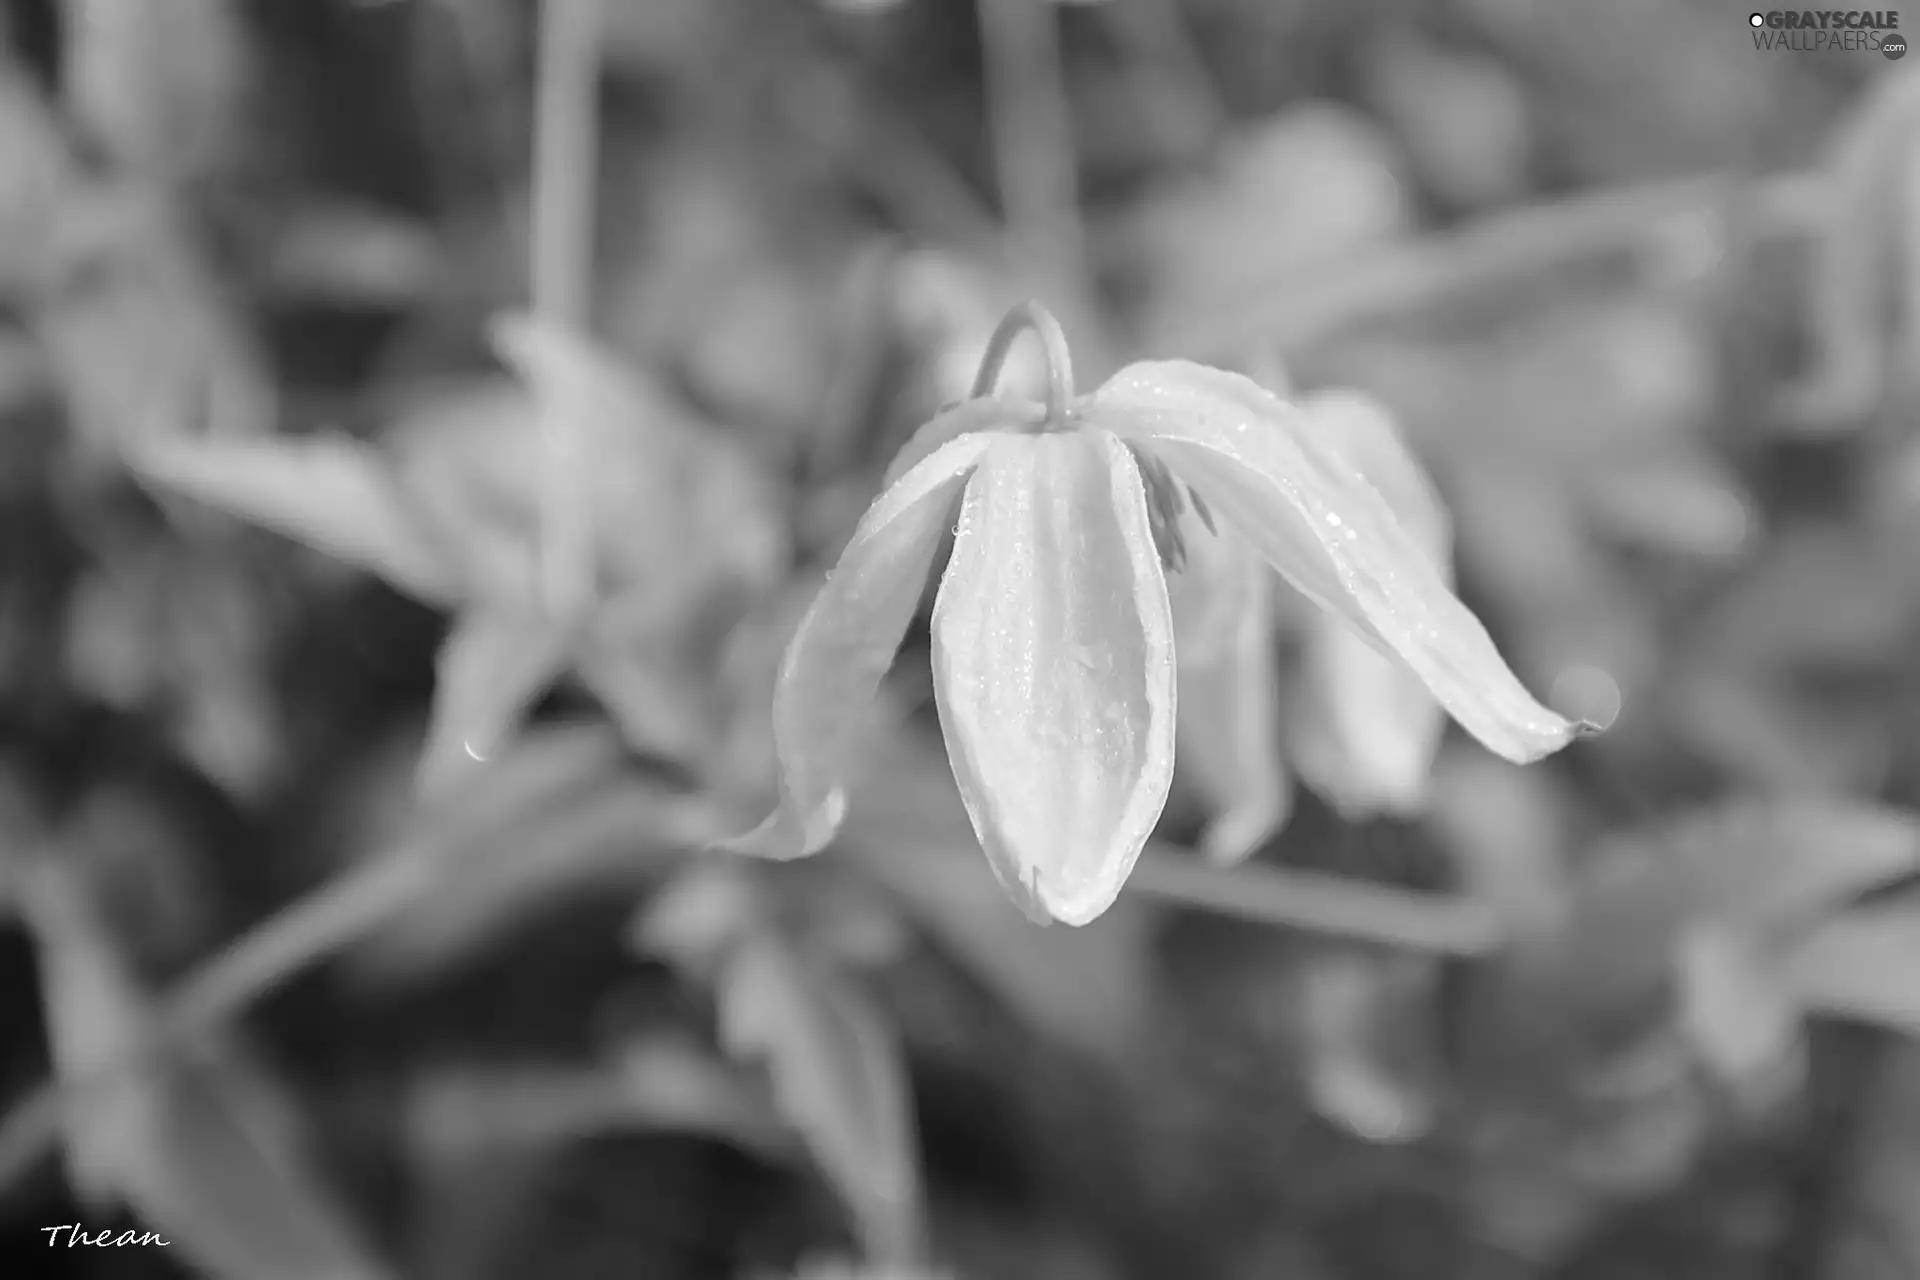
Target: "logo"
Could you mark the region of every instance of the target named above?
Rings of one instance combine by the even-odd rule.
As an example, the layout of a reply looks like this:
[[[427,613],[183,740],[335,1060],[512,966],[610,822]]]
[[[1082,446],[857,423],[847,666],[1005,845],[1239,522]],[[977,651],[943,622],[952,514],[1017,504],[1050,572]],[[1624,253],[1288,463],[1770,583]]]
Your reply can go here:
[[[1898,11],[1788,11],[1752,11],[1748,20],[1756,50],[1804,52],[1877,52],[1890,60],[1898,60],[1907,52],[1904,38],[1898,34],[1899,16]]]

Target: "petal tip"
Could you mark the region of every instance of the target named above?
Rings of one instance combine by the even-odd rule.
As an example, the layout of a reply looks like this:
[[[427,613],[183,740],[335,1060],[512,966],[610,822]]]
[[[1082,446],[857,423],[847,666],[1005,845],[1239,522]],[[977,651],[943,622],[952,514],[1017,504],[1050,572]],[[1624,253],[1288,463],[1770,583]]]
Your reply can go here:
[[[1557,718],[1551,725],[1537,727],[1517,741],[1496,749],[1496,753],[1516,764],[1525,765],[1536,763],[1563,750],[1575,742],[1600,735],[1607,729],[1605,725],[1583,718]]]
[[[1023,879],[999,874],[1003,889],[1011,903],[1029,922],[1043,928],[1058,923],[1078,928],[1090,923],[1108,910],[1117,896],[1117,891],[1075,892],[1048,883],[1038,868],[1029,867]],[[997,876],[1000,868],[995,864]]]
[[[1031,887],[1036,910],[1043,914],[1044,922],[1055,922],[1077,928],[1090,924],[1106,913],[1118,899],[1120,883],[1072,892],[1044,885],[1036,876]]]
[[[709,846],[712,851],[779,861],[794,860],[814,855],[832,841],[843,823],[847,804],[844,789],[837,789],[830,794],[824,803],[810,814],[800,816],[784,804],[753,829],[740,835],[712,842]]]
[[[1278,806],[1263,806],[1230,808],[1209,824],[1201,836],[1200,849],[1204,862],[1216,867],[1231,867],[1246,861],[1284,826],[1285,814]]]

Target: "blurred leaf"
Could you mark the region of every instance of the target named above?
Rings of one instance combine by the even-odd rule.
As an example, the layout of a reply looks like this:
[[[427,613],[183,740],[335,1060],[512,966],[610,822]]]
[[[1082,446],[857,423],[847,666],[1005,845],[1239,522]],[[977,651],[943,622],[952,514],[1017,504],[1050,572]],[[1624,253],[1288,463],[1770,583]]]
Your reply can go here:
[[[698,431],[683,411],[604,351],[581,339],[510,317],[499,324],[499,342],[534,390],[533,398],[503,387],[467,388],[405,418],[389,455],[339,438],[245,442],[170,440],[143,446],[133,455],[144,475],[381,573],[404,590],[462,610],[440,659],[441,680],[421,771],[422,785],[436,787],[492,751],[551,680],[575,668],[639,749],[698,764],[710,754],[712,707],[699,675],[714,643],[782,569],[787,546],[770,484],[740,447]],[[581,628],[556,629],[534,614],[535,567],[542,547],[542,485],[552,458],[534,419],[543,404],[555,415],[556,447],[570,452],[574,537],[593,540],[567,553],[593,574],[596,609]]]
[[[1245,296],[1249,288],[1340,254],[1361,254],[1407,229],[1412,215],[1390,140],[1362,116],[1332,103],[1312,103],[1245,126],[1224,144],[1209,173],[1161,187],[1134,209],[1112,239],[1111,258],[1145,271],[1154,309],[1187,314]]]
[[[1515,76],[1497,60],[1450,49],[1392,28],[1364,41],[1367,96],[1377,104],[1407,150],[1419,177],[1453,209],[1476,209],[1507,203],[1525,193],[1535,145],[1529,102]]]
[[[280,408],[253,333],[243,326],[222,282],[192,238],[185,218],[149,192],[127,185],[96,184],[68,189],[45,251],[46,288],[29,316],[60,386],[87,463],[118,462],[126,446],[160,436],[207,432],[220,436],[247,436],[271,430]]]
[[[575,659],[581,683],[598,698],[634,750],[681,762],[713,762],[712,776],[734,782],[735,775],[725,773],[718,758],[717,693],[711,688],[713,656],[695,643],[706,638],[695,634],[682,647],[649,638],[654,607],[643,588],[606,604],[591,621],[588,631],[577,647]]]
[[[1893,745],[1885,724],[1871,715],[1849,714],[1849,708],[1787,690],[1731,665],[1726,669],[1693,673],[1679,682],[1668,705],[1667,716],[1684,743],[1726,771],[1745,789],[1804,795],[1841,795],[1880,790],[1887,777]]]
[[[1367,1142],[1405,1143],[1426,1135],[1438,1116],[1438,1101],[1431,1027],[1422,1027],[1433,1004],[1436,968],[1424,958],[1378,956],[1345,949],[1328,949],[1310,958],[1302,972],[1307,1087],[1312,1101],[1321,1114]]]
[[[162,11],[142,0],[63,0],[61,81],[71,110],[114,161],[163,184],[181,184],[206,176],[230,160],[252,115],[243,99],[249,80],[249,49],[239,7],[231,0],[182,0]]]
[[[482,942],[501,921],[544,905],[551,885],[570,887],[569,878],[554,871],[611,860],[619,867],[636,851],[685,848],[689,840],[679,822],[697,822],[646,786],[623,779],[624,759],[617,736],[604,725],[544,726],[520,736],[494,760],[434,804],[408,804],[396,830],[370,831],[372,850],[333,879],[263,921],[196,977],[189,993],[201,1005],[245,1004],[289,972],[345,950],[347,972],[390,983]],[[640,858],[635,865],[650,871],[652,859]]]
[[[469,608],[456,618],[438,654],[433,707],[419,766],[419,788],[423,796],[437,796],[454,780],[495,754],[506,738],[565,666],[568,644],[566,635],[544,618],[485,608]]]
[[[744,790],[772,795],[777,787],[777,763],[769,716],[784,650],[819,589],[810,575],[795,575],[761,598],[723,640],[716,668],[722,728],[716,748],[717,771]]]
[[[1436,764],[1435,799],[1429,820],[1451,853],[1466,892],[1497,907],[1500,917],[1517,933],[1534,936],[1553,927],[1568,903],[1571,795],[1550,772],[1516,767],[1483,751],[1443,750]]]
[[[660,75],[708,63],[715,43],[724,39],[729,26],[699,0],[663,0],[646,6],[609,6],[603,35],[606,55],[612,64],[626,70]]]
[[[1581,1092],[1592,1111],[1566,1154],[1575,1175],[1588,1190],[1612,1198],[1639,1198],[1669,1188],[1689,1171],[1709,1132],[1711,1113],[1704,1090],[1699,1087],[1689,1046],[1677,1032],[1664,1029],[1644,1037],[1625,1051],[1611,1056],[1581,1082]]]
[[[734,946],[757,928],[777,927],[796,949],[828,961],[855,967],[883,965],[899,958],[911,941],[893,908],[857,877],[817,862],[804,862],[782,876],[778,869],[732,861],[690,861],[635,917],[629,928],[629,943],[648,953],[666,958],[682,969],[709,978]]]
[[[277,618],[252,577],[167,544],[142,541],[137,545],[103,547],[101,567],[81,580],[69,601],[64,654],[67,675],[77,689],[123,712],[154,716],[183,755],[234,796],[255,797],[281,778],[286,759],[285,728],[269,681]]]
[[[99,914],[113,923],[118,952],[130,967],[178,963],[178,958],[198,952],[219,935],[222,891],[200,843],[203,833],[186,820],[176,800],[162,789],[123,780],[94,787],[69,815],[61,839],[62,856],[95,887]]]
[[[1834,128],[1823,167],[1829,191],[1823,217],[1814,237],[1808,281],[1813,368],[1788,402],[1784,424],[1811,435],[1856,427],[1883,399],[1894,351],[1888,330],[1897,303],[1911,309],[1913,298],[1895,299],[1919,246],[1901,233],[1912,221],[1906,205],[1907,184],[1917,165],[1913,135],[1920,118],[1920,74],[1903,67],[1882,77]]]
[[[1481,1113],[1472,1115],[1469,1207],[1478,1235],[1538,1267],[1564,1263],[1612,1207],[1649,1200],[1672,1189],[1689,1173],[1710,1132],[1711,1105],[1697,1078],[1688,1046],[1674,1033],[1657,1030],[1596,1061],[1592,1056],[1553,1064],[1555,1091],[1545,1099],[1514,1091],[1505,1080],[1480,1101]],[[1551,1019],[1551,1011],[1536,1010],[1537,1018]]]
[[[1683,930],[1710,920],[1747,936],[1765,940],[1812,924],[1853,897],[1920,870],[1920,819],[1908,812],[1859,800],[1739,800],[1696,811],[1650,830],[1610,838],[1588,856],[1594,872],[1582,880],[1563,958],[1566,970],[1594,982],[1609,974],[1653,974],[1674,960]]]
[[[9,159],[0,169],[0,284],[9,289],[41,279],[50,269],[57,211],[78,171],[53,112],[25,67],[8,56],[0,58],[0,153]]]
[[[413,1085],[408,1098],[408,1148],[428,1168],[443,1168],[478,1159],[490,1159],[608,1132],[698,1131],[721,1137],[749,1150],[783,1158],[790,1154],[791,1137],[768,1106],[730,1064],[671,1039],[657,1037],[622,1046],[617,1059],[602,1066],[454,1067],[431,1070]]]
[[[485,825],[469,824],[459,811],[475,797],[503,788],[532,766],[526,757],[555,751],[546,731],[527,736],[484,768],[476,769],[429,809],[417,850],[404,845],[390,857],[446,857],[459,872],[434,879],[432,892],[410,896],[350,962],[356,973],[388,984],[451,967],[555,901],[615,886],[644,888],[657,882],[677,859],[724,829],[707,805],[620,770],[616,756],[493,809]]]
[[[842,79],[802,61],[784,76],[773,94],[800,101],[769,108],[794,117],[770,132],[696,128],[636,159],[632,231],[614,242],[603,308],[608,334],[690,388],[696,398],[731,427],[750,431],[784,456],[804,451],[804,437],[842,426],[810,420],[837,366],[835,327],[826,313],[859,242],[872,225],[846,216],[841,175],[820,164],[816,147],[792,147],[795,136],[829,135],[828,148],[844,145],[847,133],[832,126],[845,109],[835,94],[851,90]],[[855,114],[849,126],[869,130],[874,123]],[[810,91],[824,80],[826,100]],[[874,163],[864,152],[854,163]]]
[[[731,420],[749,424],[766,423],[797,434],[846,429],[842,424],[810,421],[810,407],[818,401],[830,361],[821,314],[828,301],[823,284],[816,284],[797,267],[776,259],[762,263],[737,265],[729,278],[713,281],[698,310],[681,317],[689,332],[698,336],[688,342],[687,371],[700,391],[725,408]]]
[[[1526,934],[1475,990],[1461,1038],[1471,1093],[1491,1115],[1481,1157],[1494,1187],[1481,1210],[1518,1244],[1553,1255],[1604,1206],[1671,1186],[1692,1164],[1717,1110],[1700,1067],[1714,1068],[1739,1103],[1764,1112],[1794,1085],[1799,1064],[1794,983],[1778,977],[1799,935],[1856,895],[1911,873],[1920,862],[1920,821],[1906,812],[1864,802],[1753,799],[1719,804],[1602,841],[1589,852],[1563,927]]]
[[[1754,49],[1744,28],[1728,33],[1728,13],[1715,7],[1670,6],[1663,0],[1630,0],[1577,13],[1553,11],[1515,0],[1469,0],[1462,18],[1471,40],[1489,45],[1536,90],[1528,96],[1533,125],[1559,170],[1584,186],[1706,170],[1741,154],[1756,120],[1778,130],[1812,107],[1789,78],[1800,59],[1768,55]],[[1661,24],[1668,37],[1654,46],[1642,39],[1651,24]]]
[[[631,923],[628,941],[643,951],[667,959],[687,971],[709,976],[735,946],[760,923],[763,905],[753,883],[735,862],[692,862],[660,889]]]
[[[212,1277],[249,1280],[265,1275],[331,1280],[384,1275],[303,1161],[298,1134],[299,1114],[272,1081],[223,1041],[196,1047],[185,1059],[124,1075],[67,1119],[70,1167],[77,1188],[97,1206],[123,1197],[145,1224],[159,1232]],[[150,1035],[151,1012],[76,881],[55,862],[37,866],[29,888],[28,918],[40,945],[51,1039],[58,1071],[69,1081],[120,1063]]]
[[[1912,1037],[1920,1036],[1920,907],[1910,896],[1839,913],[1818,923],[1805,938],[1786,952],[1781,965],[1792,993],[1809,1011],[1875,1023]]]
[[[517,411],[504,403],[486,440],[475,439],[453,421],[440,436],[422,435],[426,423],[409,433],[419,464],[404,471],[416,491],[430,492],[468,481],[478,492],[446,495],[477,516],[477,503],[496,503],[533,529],[550,429],[574,451],[570,465],[576,500],[592,517],[594,553],[605,583],[617,597],[628,587],[643,589],[649,626],[687,626],[716,591],[758,589],[782,571],[787,550],[776,488],[742,444],[700,421],[637,370],[597,343],[508,314],[495,320],[494,337],[502,357],[520,376],[537,409]],[[468,454],[465,478],[439,469],[448,450]],[[536,430],[537,411],[557,415]]]
[[[900,421],[922,422],[971,393],[972,384],[989,337],[1006,312],[1020,301],[1018,286],[991,263],[953,253],[924,249],[902,254],[890,275],[889,318],[905,343],[912,374],[895,413]],[[1040,399],[1046,383],[1044,355],[1027,343],[1015,343],[1003,367],[1000,386],[1003,395]]]
[[[779,893],[779,917],[795,945],[811,953],[860,971],[884,970],[902,960],[916,942],[900,906],[873,883],[842,863],[781,864],[762,869]]]
[[[856,987],[772,933],[759,933],[746,938],[722,967],[716,992],[722,1042],[738,1058],[764,1060],[777,1103],[806,1140],[821,1169],[844,1197],[871,1258],[879,1263],[907,1263],[923,1250],[917,1140],[907,1082],[892,1032]]]
[[[1715,1079],[1752,1112],[1765,1112],[1800,1086],[1805,1066],[1799,1008],[1773,957],[1755,941],[1721,925],[1703,924],[1686,931],[1679,950],[1680,1022],[1699,1059]]]
[[[1685,450],[1679,450],[1644,467],[1627,465],[1594,477],[1587,501],[1594,530],[1621,543],[1661,554],[1711,561],[1729,561],[1745,548],[1753,519],[1749,502],[1731,485],[1721,465],[1704,457],[1689,458]]]
[[[1665,836],[1668,846],[1694,865],[1703,899],[1717,918],[1763,929],[1805,924],[1848,899],[1920,869],[1920,817],[1909,811],[1864,801],[1813,802],[1765,801],[1731,806],[1675,825]]]
[[[793,1272],[791,1280],[954,1280],[950,1272],[916,1266],[863,1264],[858,1262],[817,1260],[804,1263],[799,1269]],[[1058,2],[1084,2],[1084,0],[1058,0]]]
[[[305,302],[352,306],[418,306],[443,282],[447,266],[442,249],[427,229],[381,210],[353,205],[311,204],[292,208],[274,229],[263,269],[267,285],[279,296]]]
[[[1864,1097],[1859,1100],[1859,1121],[1855,1124],[1825,1217],[1826,1227],[1819,1245],[1818,1280],[1903,1280],[1920,1270],[1920,1236],[1916,1235],[1920,1197],[1920,1045],[1909,1042],[1896,1045],[1879,1060]]]
[[[456,562],[412,513],[376,450],[342,437],[242,440],[173,436],[140,442],[128,456],[142,478],[269,528],[392,580],[399,588],[441,604],[455,597],[464,585]]]
[[[1920,602],[1897,539],[1874,538],[1870,531],[1824,521],[1797,528],[1774,541],[1768,554],[1697,616],[1668,660],[1672,693],[1666,700],[1671,732],[1755,789],[1840,792],[1877,790],[1893,760],[1894,740],[1885,700],[1897,686],[1897,656],[1909,649],[1920,614]],[[1862,692],[1847,698],[1832,696],[1835,679]]]
[[[1873,512],[1876,518],[1903,535],[1908,545],[1920,545],[1920,437],[1896,445],[1881,467],[1877,467],[1871,482],[1873,489]]]

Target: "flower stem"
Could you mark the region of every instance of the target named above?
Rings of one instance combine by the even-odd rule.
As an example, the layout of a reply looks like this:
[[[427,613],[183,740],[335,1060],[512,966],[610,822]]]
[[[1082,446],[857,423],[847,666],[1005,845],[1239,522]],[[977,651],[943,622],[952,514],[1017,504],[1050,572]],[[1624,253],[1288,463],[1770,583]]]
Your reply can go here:
[[[1772,236],[1803,235],[1815,226],[1828,200],[1823,174],[1796,173],[1735,185],[1720,175],[1661,181],[1529,206],[1482,219],[1463,229],[1420,238],[1356,261],[1343,257],[1249,284],[1236,301],[1208,298],[1200,309],[1176,311],[1153,319],[1141,347],[1205,359],[1240,350],[1253,338],[1288,354],[1323,343],[1346,328],[1388,316],[1405,317],[1569,267],[1658,244],[1736,192],[1759,232]]]
[[[971,391],[972,398],[982,398],[994,392],[1013,342],[1023,330],[1032,330],[1042,344],[1048,374],[1045,428],[1058,431],[1066,425],[1068,408],[1074,392],[1070,353],[1063,330],[1053,315],[1037,301],[1029,300],[1017,305],[1007,313],[990,337]]]
[[[598,132],[596,103],[602,0],[546,0],[541,12],[534,129],[531,290],[533,310],[547,320],[571,326],[587,323],[591,274]]]
[[[1422,954],[1475,957],[1497,953],[1504,940],[1501,923],[1486,903],[1458,895],[1429,894],[1298,869],[1250,865],[1227,871],[1205,865],[1177,850],[1155,843],[1136,866],[1128,888],[1164,901],[1327,937],[1364,942]]]
[[[991,150],[997,190],[1013,267],[1034,290],[1066,315],[1086,344],[1100,343],[1097,306],[1089,270],[1086,230],[1080,212],[1078,158],[1061,45],[1060,15],[1055,5],[1034,0],[976,0]]]
[[[541,9],[540,48],[536,91],[531,230],[531,290],[533,311],[540,320],[564,329],[583,330],[589,319],[598,133],[597,107],[599,48],[603,0],[546,0]],[[564,420],[549,407],[543,411],[547,440],[541,491],[543,581],[548,608],[556,620],[570,621],[585,607],[593,587],[591,507],[582,499],[584,461],[578,425]]]

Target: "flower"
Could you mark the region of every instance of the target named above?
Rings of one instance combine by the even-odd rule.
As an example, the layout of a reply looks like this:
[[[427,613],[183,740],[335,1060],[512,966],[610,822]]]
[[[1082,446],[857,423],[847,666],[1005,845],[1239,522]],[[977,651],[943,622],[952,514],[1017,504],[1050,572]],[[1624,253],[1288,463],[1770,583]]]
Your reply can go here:
[[[1163,811],[1174,767],[1176,694],[1175,634],[1165,569],[1185,563],[1179,514],[1189,499],[1202,523],[1227,527],[1309,601],[1343,622],[1355,640],[1415,678],[1480,742],[1523,764],[1562,748],[1582,728],[1541,705],[1519,684],[1479,622],[1453,594],[1431,551],[1401,521],[1365,456],[1328,435],[1335,416],[1312,417],[1242,376],[1179,360],[1133,363],[1086,397],[1071,397],[1064,344],[1050,318],[1032,306],[1015,312],[991,342],[975,397],[937,416],[909,442],[787,647],[774,697],[773,728],[781,775],[779,805],[763,824],[725,847],[778,858],[813,854],[833,839],[846,810],[845,776],[868,709],[913,617],[945,532],[953,528],[953,550],[941,578],[931,624],[937,708],[954,776],[977,837],[1001,883],[1030,918],[1086,925],[1111,906]],[[1017,323],[1031,324],[1047,343],[1053,376],[1045,405],[987,394]]]

